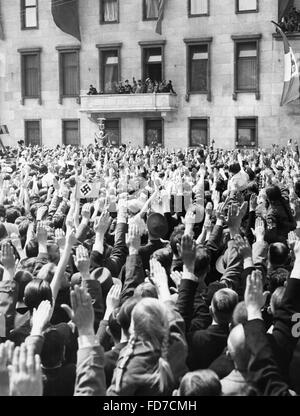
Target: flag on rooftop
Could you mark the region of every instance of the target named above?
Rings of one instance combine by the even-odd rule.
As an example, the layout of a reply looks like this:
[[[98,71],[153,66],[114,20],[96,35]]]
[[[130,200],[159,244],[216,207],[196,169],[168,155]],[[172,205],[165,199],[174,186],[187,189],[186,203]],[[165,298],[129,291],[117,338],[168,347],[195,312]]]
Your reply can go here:
[[[277,30],[283,38],[284,50],[284,83],[282,96],[280,105],[282,106],[300,98],[300,88],[299,71],[298,66],[295,55],[288,41],[287,37],[278,24],[273,21],[271,22],[276,26]]]

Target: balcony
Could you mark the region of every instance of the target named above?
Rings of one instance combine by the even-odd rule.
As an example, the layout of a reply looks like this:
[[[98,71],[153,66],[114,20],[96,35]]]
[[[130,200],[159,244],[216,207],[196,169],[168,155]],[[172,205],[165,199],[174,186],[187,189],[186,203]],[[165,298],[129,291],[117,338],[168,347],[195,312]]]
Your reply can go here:
[[[92,114],[97,113],[161,113],[162,117],[167,115],[169,113],[176,111],[178,107],[178,99],[177,95],[170,93],[153,93],[149,94],[146,93],[142,94],[110,94],[88,95],[81,95],[81,112],[85,112],[92,116]]]

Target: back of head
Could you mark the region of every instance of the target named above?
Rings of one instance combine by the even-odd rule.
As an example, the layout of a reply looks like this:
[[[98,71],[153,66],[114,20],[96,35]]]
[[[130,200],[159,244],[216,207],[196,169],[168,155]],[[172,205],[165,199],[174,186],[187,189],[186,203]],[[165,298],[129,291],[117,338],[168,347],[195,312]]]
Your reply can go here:
[[[155,286],[152,283],[148,282],[144,282],[139,285],[136,288],[134,292],[134,297],[139,298],[147,298],[145,297],[152,298],[158,298],[157,290]]]
[[[168,273],[170,272],[172,263],[173,254],[171,249],[167,247],[155,251],[153,254],[153,258],[157,259],[167,272]]]
[[[150,342],[155,349],[160,349],[165,336],[169,331],[169,323],[167,315],[167,311],[165,305],[157,299],[151,298],[143,298],[137,303],[132,312],[132,319],[134,327],[134,332],[136,336],[146,342]]]
[[[191,397],[202,396],[221,396],[222,392],[222,389],[220,381],[218,377],[214,371],[208,369],[206,370],[199,370],[185,374],[180,383],[178,391],[178,396],[187,396]]]
[[[21,212],[17,209],[13,207],[6,210],[6,221],[9,223],[15,223],[16,219],[21,216]]]
[[[269,260],[272,266],[282,266],[286,264],[288,260],[289,256],[289,252],[288,248],[285,244],[280,242],[275,242],[277,243],[272,243],[269,247]]]
[[[26,244],[25,249],[26,257],[29,258],[37,257],[38,255],[38,242],[36,238],[32,239]]]
[[[237,326],[239,324],[245,324],[248,320],[248,314],[245,302],[244,301],[240,301],[236,306],[234,310],[232,318],[232,322],[233,326]]]
[[[240,172],[241,170],[240,164],[238,163],[234,163],[230,165],[229,168],[229,172],[233,174],[234,175]]]
[[[25,290],[26,286],[33,280],[33,277],[31,273],[27,271],[23,270],[18,270],[20,271],[17,271],[14,277],[14,279],[18,284],[18,301],[21,302],[23,301]]]
[[[275,185],[274,185],[267,187],[266,190],[265,189],[266,195],[269,201],[269,202],[273,203],[271,202],[281,201],[282,199],[282,195],[279,187]]]
[[[40,303],[44,300],[49,300],[52,305],[52,293],[50,285],[47,281],[40,279],[36,278],[29,282],[25,288],[24,297],[24,302],[32,313],[33,309],[38,307]]]
[[[128,299],[123,303],[118,312],[117,319],[118,322],[121,328],[125,333],[128,337],[129,335],[129,327],[130,329],[132,311],[136,305],[138,303],[139,299],[135,297],[133,297]]]
[[[229,353],[235,364],[235,368],[240,371],[243,371],[247,370],[250,357],[250,351],[247,346],[246,341],[244,329],[242,324],[239,324],[232,329],[230,333],[227,341],[227,345]]]
[[[212,299],[211,305],[211,309],[213,317],[218,324],[223,325],[229,324],[231,322],[234,309],[238,302],[238,294],[231,289],[225,288],[226,289],[221,289],[217,291],[214,295]]]
[[[174,377],[168,361],[168,354],[170,331],[167,306],[159,300],[152,298],[142,298],[134,308],[132,312],[132,318],[133,338],[141,340],[145,343],[150,344],[154,351],[160,351],[160,355],[157,368],[153,369],[153,373],[147,378],[152,385],[158,385],[160,392],[172,391]]]
[[[196,251],[196,255],[194,273],[198,276],[202,275],[202,276],[208,272],[210,263],[210,257],[208,253],[207,249],[201,246],[197,246]]]
[[[44,368],[50,369],[56,367],[62,363],[64,359],[64,339],[62,335],[54,328],[50,328],[43,332],[44,342],[43,347],[41,353],[41,361]]]

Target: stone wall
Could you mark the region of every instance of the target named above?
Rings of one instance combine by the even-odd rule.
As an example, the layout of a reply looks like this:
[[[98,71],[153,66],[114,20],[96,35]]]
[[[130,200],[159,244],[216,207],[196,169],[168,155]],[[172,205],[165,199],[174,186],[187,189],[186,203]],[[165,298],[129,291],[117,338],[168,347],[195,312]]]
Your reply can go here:
[[[274,29],[270,21],[277,18],[277,0],[259,0],[259,13],[235,14],[235,0],[210,0],[210,17],[187,18],[187,0],[174,0],[167,2],[162,36],[155,33],[155,21],[142,22],[142,0],[120,0],[120,24],[99,25],[99,0],[79,0],[82,38],[80,56],[81,94],[85,93],[92,82],[99,89],[99,59],[96,44],[122,42],[121,57],[122,79],[141,78],[141,50],[138,42],[165,39],[165,79],[171,79],[178,96],[179,109],[164,122],[164,145],[170,148],[188,146],[188,117],[210,117],[210,138],[215,140],[217,147],[230,148],[235,147],[235,116],[258,116],[258,146],[270,147],[272,143],[285,143],[288,137],[300,138],[300,102],[283,107],[279,106],[283,83],[283,43],[271,37]],[[79,42],[56,27],[52,19],[49,0],[39,0],[39,29],[21,31],[19,1],[2,0],[2,10],[6,33],[6,42],[0,41],[0,51],[6,55],[6,78],[0,78],[0,122],[9,126],[12,136],[3,138],[6,144],[24,138],[24,119],[42,119],[42,144],[53,146],[62,142],[61,119],[81,118],[81,140],[83,144],[90,144],[98,127],[88,119],[87,114],[80,112],[81,106],[72,98],[65,99],[59,105],[58,76],[58,53],[55,48],[59,45],[75,45]],[[231,35],[262,34],[260,45],[260,100],[256,100],[255,94],[239,94],[236,102],[232,98],[233,86],[234,46]],[[183,38],[198,38],[212,36],[211,53],[211,81],[212,101],[207,101],[206,95],[192,95],[187,103],[185,99],[186,89],[186,47]],[[18,48],[41,47],[42,95],[42,106],[35,100],[26,100],[25,105],[21,105],[20,62]],[[121,133],[123,141],[140,145],[144,144],[143,118],[146,114],[116,114],[108,115],[114,118],[121,118]],[[295,53],[300,53],[300,40],[291,40]]]

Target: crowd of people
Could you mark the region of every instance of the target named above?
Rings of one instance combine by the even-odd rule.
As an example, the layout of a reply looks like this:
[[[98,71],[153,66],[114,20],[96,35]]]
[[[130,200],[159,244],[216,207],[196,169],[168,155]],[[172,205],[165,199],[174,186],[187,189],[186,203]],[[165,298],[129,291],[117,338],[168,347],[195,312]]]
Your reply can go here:
[[[129,80],[125,80],[124,84],[122,81],[115,85],[115,93],[122,94],[126,94],[159,93],[171,93],[176,94],[173,88],[173,85],[171,79],[167,84],[166,80],[159,81],[155,80],[154,81],[148,77],[144,82],[141,80],[136,81],[133,77],[132,86],[129,82]],[[98,92],[96,88],[91,84],[89,90],[87,94],[90,95],[94,95],[103,94],[103,92]]]
[[[300,393],[300,348],[297,321],[300,311],[300,180],[298,146],[290,141],[285,147],[274,146],[268,150],[223,150],[212,147],[191,149],[135,148],[124,145],[119,148],[95,146],[81,147],[59,146],[55,148],[25,147],[22,142],[1,155],[0,197],[0,396],[243,396],[288,396]],[[95,183],[98,187],[97,196],[86,198]]]

